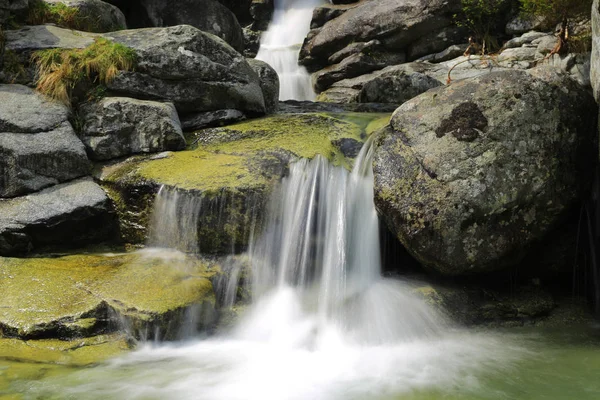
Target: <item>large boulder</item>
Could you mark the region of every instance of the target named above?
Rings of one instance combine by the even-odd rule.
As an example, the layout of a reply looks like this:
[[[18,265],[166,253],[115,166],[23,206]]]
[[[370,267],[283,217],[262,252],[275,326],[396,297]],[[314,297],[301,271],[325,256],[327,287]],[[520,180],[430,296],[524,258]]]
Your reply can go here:
[[[0,85],[0,94],[3,100],[0,104],[0,197],[12,197],[36,191],[52,185],[86,175],[90,173],[90,164],[81,141],[75,134],[73,129],[68,121],[69,111],[64,105],[49,100],[27,87],[20,85]]]
[[[591,95],[574,81],[552,69],[535,69],[530,72],[514,71],[495,72],[431,90],[403,104],[393,115],[390,128],[379,138],[374,160],[376,205],[390,228],[410,252],[427,268],[449,276],[490,271],[513,265],[523,257],[530,245],[543,238],[563,219],[582,195],[597,158],[595,138],[597,107]]]
[[[370,0],[361,3],[329,21],[309,35],[303,46],[302,53],[302,63],[308,66],[312,64],[322,66],[328,65],[327,59],[333,54],[341,50],[349,44],[359,42],[368,42],[375,39],[380,40],[386,50],[392,51],[405,50],[414,42],[433,32],[439,35],[443,35],[443,29],[452,25],[453,21],[453,15],[460,10],[461,0],[408,0],[400,2],[396,0],[382,0],[376,1]],[[429,45],[428,50],[433,51],[441,51],[444,47],[439,48]],[[446,47],[451,44],[442,40],[437,42]]]
[[[70,8],[76,9],[77,13],[75,17],[74,26],[78,29],[90,32],[108,32],[127,28],[125,16],[117,7],[100,0],[42,0],[51,5],[62,4]]]
[[[137,53],[138,61],[135,72],[120,72],[113,81],[108,84],[108,88],[116,93],[129,97],[172,101],[180,113],[199,111],[208,111],[231,108],[249,112],[265,113],[265,104],[259,78],[246,61],[244,57],[220,39],[215,36],[188,25],[181,25],[167,28],[152,28],[122,31],[106,34],[105,37],[131,48]]]
[[[262,91],[265,104],[266,113],[272,113],[278,110],[280,85],[278,74],[270,65],[263,61],[250,58],[247,61],[256,74],[260,77],[260,86]]]
[[[216,0],[178,0],[175,6],[173,2],[162,0],[109,0],[124,11],[128,24],[132,28],[163,27],[181,25],[191,25],[203,31],[216,35],[228,43],[239,52],[243,52],[243,37],[240,25],[235,15],[225,6]]]
[[[55,248],[65,248],[114,239],[116,232],[116,225],[110,202],[104,191],[89,178],[79,180],[54,186],[33,194],[17,198],[0,201],[0,256],[21,255],[49,246]]]
[[[97,160],[105,160],[129,155],[137,153],[148,153],[169,150],[181,150],[186,147],[178,115],[172,103],[163,103],[125,98],[119,98],[107,97],[96,103],[87,104],[81,107],[80,113],[83,119],[82,131],[80,136],[88,151],[90,158]]]
[[[119,31],[102,35],[109,40],[125,45],[135,51],[137,60],[135,71],[119,72],[115,79],[108,84],[108,90],[119,96],[173,102],[179,113],[210,111],[225,109],[236,109],[248,113],[261,114],[265,112],[265,106],[260,79],[247,62],[245,58],[222,40],[215,36],[188,25],[181,25],[167,28],[151,28]],[[22,28],[6,32],[6,48],[16,53],[23,59],[28,59],[33,51],[56,48],[61,49],[86,48],[100,35],[64,29],[49,25]]]

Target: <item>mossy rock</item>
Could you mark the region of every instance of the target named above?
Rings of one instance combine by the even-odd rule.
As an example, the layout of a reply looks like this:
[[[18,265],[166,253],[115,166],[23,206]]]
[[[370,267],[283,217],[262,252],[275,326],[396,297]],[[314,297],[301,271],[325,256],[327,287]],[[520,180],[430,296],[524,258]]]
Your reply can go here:
[[[389,115],[373,113],[308,113],[277,115],[243,122],[225,127],[207,129],[195,132],[189,139],[192,144],[188,150],[174,153],[163,153],[157,156],[131,158],[121,163],[101,167],[98,174],[120,211],[125,242],[137,243],[147,235],[148,217],[151,213],[151,194],[164,186],[207,199],[227,199],[216,208],[219,214],[203,213],[199,221],[199,238],[201,251],[205,253],[226,253],[245,250],[249,236],[249,223],[260,223],[260,216],[256,219],[248,217],[257,210],[261,210],[274,184],[287,174],[289,163],[296,159],[305,158],[311,159],[318,155],[326,156],[332,163],[351,169],[355,154],[345,154],[341,145],[347,141],[355,142],[359,147],[374,130],[388,122]],[[127,210],[136,210],[133,215]]]
[[[18,393],[24,393],[28,391],[33,381],[49,378],[71,373],[77,368],[86,367],[102,362],[130,350],[130,343],[123,334],[112,334],[68,341],[54,340],[33,340],[25,341],[17,339],[0,339],[0,399],[20,398]]]
[[[128,328],[133,336],[141,336],[146,329],[158,329],[163,337],[175,337],[184,314],[191,305],[204,305],[214,307],[214,292],[210,278],[215,273],[206,262],[178,254],[158,254],[142,252],[112,255],[79,255],[54,258],[30,258],[26,259],[0,258],[0,273],[2,298],[0,302],[0,334],[5,337],[28,338],[66,338],[88,336],[104,332]]]

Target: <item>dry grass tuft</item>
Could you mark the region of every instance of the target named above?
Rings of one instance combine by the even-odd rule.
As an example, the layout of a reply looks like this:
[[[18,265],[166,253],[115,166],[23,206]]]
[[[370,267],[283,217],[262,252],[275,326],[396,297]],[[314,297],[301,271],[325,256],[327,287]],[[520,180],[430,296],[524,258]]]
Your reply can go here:
[[[129,71],[134,68],[136,61],[136,55],[134,51],[120,44],[115,43],[103,38],[96,38],[94,43],[84,49],[65,50],[61,49],[52,49],[35,52],[32,57],[32,61],[36,64],[38,73],[37,90],[70,106],[72,90],[79,84],[87,80],[94,84],[106,84],[113,80],[119,71]]]

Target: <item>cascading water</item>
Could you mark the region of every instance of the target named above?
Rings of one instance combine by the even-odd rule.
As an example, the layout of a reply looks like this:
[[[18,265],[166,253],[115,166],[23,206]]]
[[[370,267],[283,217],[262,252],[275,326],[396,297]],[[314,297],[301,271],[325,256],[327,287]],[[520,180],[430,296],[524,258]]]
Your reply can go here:
[[[274,192],[268,209],[265,227],[249,251],[253,277],[254,301],[243,317],[231,331],[211,339],[165,344],[147,344],[133,353],[98,368],[79,372],[68,385],[67,395],[75,398],[248,400],[325,399],[380,399],[401,398],[402,393],[425,391],[444,391],[454,386],[466,392],[477,389],[476,375],[482,370],[490,371],[515,357],[507,342],[490,336],[470,334],[449,328],[442,318],[413,293],[414,287],[409,284],[380,277],[377,217],[372,199],[373,179],[371,167],[371,143],[361,151],[351,174],[319,157],[311,161],[301,160],[291,165],[289,175]]]
[[[267,31],[262,35],[260,47],[256,58],[266,62],[272,66],[278,74],[280,82],[280,100],[314,100],[315,96],[311,86],[310,76],[304,67],[298,65],[298,57],[299,49],[310,29],[313,8],[324,2],[320,0],[274,0],[275,8],[272,20]]]
[[[259,339],[261,334],[270,339],[285,340],[296,335],[301,342],[315,345],[327,335],[336,335],[340,341],[351,340],[360,344],[398,341],[439,333],[441,319],[421,301],[410,294],[410,289],[398,282],[381,280],[381,274],[378,220],[373,201],[372,147],[370,141],[361,150],[351,174],[343,168],[331,166],[322,156],[311,161],[302,160],[292,165],[288,176],[272,196],[265,232],[252,247],[250,256],[254,278],[254,292],[258,297],[258,303],[248,320],[242,323],[236,333],[244,337]],[[300,319],[295,321],[288,319],[295,314]]]

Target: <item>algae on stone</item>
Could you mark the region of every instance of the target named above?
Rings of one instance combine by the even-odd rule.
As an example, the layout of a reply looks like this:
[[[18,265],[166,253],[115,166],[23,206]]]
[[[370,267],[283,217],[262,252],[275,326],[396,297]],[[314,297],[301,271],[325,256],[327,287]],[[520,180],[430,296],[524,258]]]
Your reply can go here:
[[[169,152],[143,157],[137,156],[120,163],[102,166],[97,174],[116,205],[120,216],[123,240],[128,243],[141,243],[146,236],[153,196],[162,185],[209,200],[220,199],[219,215],[204,215],[199,224],[199,237],[203,245],[200,251],[208,253],[221,253],[225,250],[243,250],[247,244],[249,224],[258,221],[248,217],[248,198],[259,208],[268,197],[272,186],[287,174],[289,163],[298,158],[313,158],[319,154],[326,157],[335,164],[351,168],[353,160],[342,151],[341,144],[344,140],[351,141],[358,149],[377,126],[388,123],[389,115],[370,113],[309,113],[305,114],[282,114],[243,122],[225,127],[200,130],[194,133],[188,150],[179,152]],[[214,226],[216,221],[221,221],[220,226]]]
[[[210,278],[215,272],[211,270],[206,262],[178,254],[158,254],[140,252],[136,253],[111,255],[79,255],[56,258],[36,258],[22,259],[0,258],[0,290],[4,296],[0,299],[0,334],[10,337],[33,338],[87,336],[113,329],[111,317],[115,315],[133,322],[139,326],[146,324],[169,323],[171,317],[176,318],[189,306],[196,304],[214,305],[214,294]]]

